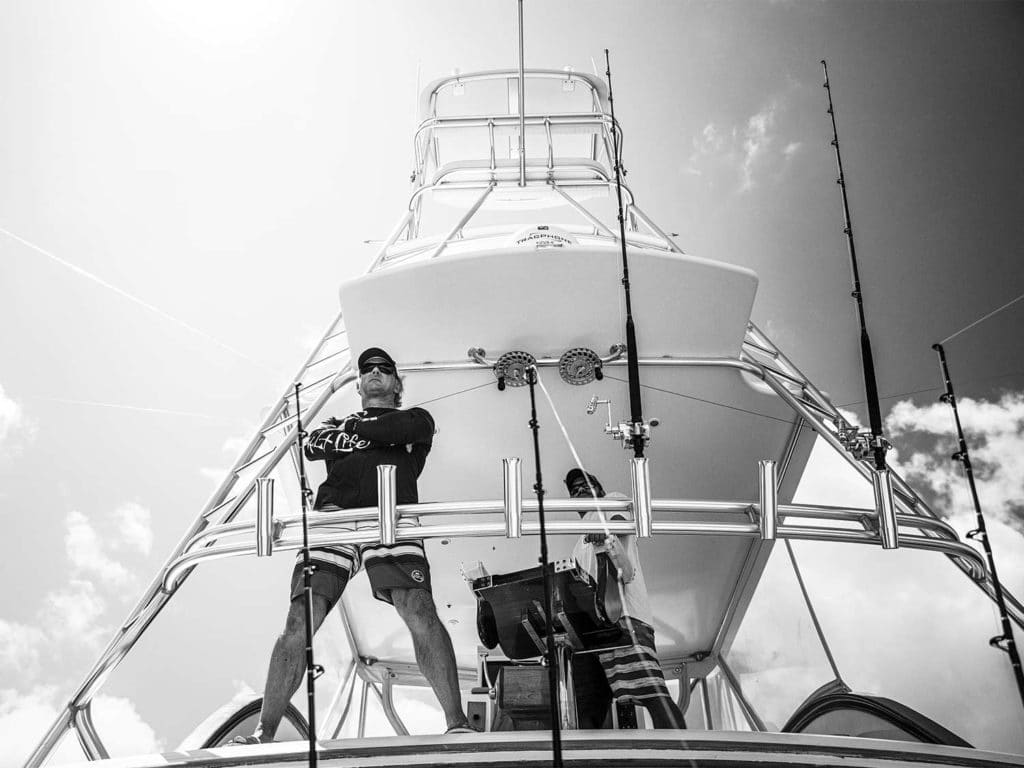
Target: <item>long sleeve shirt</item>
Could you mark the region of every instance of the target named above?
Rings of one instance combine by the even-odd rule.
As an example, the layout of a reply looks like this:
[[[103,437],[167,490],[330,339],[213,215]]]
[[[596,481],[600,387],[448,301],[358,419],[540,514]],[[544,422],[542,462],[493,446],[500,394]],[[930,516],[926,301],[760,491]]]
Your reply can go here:
[[[377,504],[377,487],[376,466],[386,464],[396,465],[397,503],[418,503],[417,480],[423,469],[431,447],[435,428],[433,419],[426,410],[419,408],[404,410],[372,407],[348,416],[343,420],[331,419],[310,434],[303,454],[310,460],[325,460],[327,467],[327,477],[318,490],[315,503],[317,509],[330,505],[345,508],[371,506]]]

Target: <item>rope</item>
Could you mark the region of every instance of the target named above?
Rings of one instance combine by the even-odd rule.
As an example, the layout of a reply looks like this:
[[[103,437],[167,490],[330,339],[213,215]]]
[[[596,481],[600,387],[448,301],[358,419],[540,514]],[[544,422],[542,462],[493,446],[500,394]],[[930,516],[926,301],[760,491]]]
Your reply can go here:
[[[968,330],[972,328],[995,315],[1024,298],[1024,293],[1005,304],[982,317],[942,340],[939,344],[944,344]]]

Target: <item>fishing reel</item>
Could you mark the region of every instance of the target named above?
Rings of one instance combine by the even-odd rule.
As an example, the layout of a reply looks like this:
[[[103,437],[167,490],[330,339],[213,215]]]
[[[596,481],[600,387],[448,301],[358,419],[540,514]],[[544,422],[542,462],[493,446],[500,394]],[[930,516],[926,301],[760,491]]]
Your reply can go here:
[[[607,421],[604,427],[604,432],[616,440],[622,441],[624,448],[629,449],[633,447],[637,439],[642,439],[645,446],[650,442],[652,429],[660,423],[657,418],[635,424],[626,422],[613,423],[611,411],[611,399],[600,399],[595,394],[589,402],[586,409],[587,415],[593,415],[596,411],[598,405],[605,405],[607,410]]]
[[[510,351],[500,356],[492,368],[497,380],[498,389],[503,392],[506,387],[521,387],[529,383],[527,376],[529,370],[535,367],[536,358],[527,352],[517,351]]]
[[[873,435],[870,430],[862,430],[850,424],[838,416],[834,421],[837,437],[844,448],[859,460],[870,458],[879,449],[884,453],[891,449],[891,444],[885,438]]]

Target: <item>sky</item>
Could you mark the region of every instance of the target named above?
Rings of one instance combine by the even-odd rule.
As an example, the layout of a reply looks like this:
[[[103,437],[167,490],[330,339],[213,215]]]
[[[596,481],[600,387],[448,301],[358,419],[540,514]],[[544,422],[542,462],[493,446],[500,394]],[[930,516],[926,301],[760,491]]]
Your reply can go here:
[[[213,489],[268,405],[279,395],[337,307],[337,286],[364,271],[406,204],[418,87],[450,72],[516,66],[516,5],[511,2],[103,2],[1,0],[0,7],[0,512],[0,735],[7,745],[0,766],[19,765]],[[963,533],[974,526],[966,486],[947,457],[954,450],[932,345],[1024,293],[1019,256],[1022,228],[1024,13],[1016,4],[984,2],[541,2],[525,1],[526,65],[595,72],[610,48],[628,179],[641,207],[689,253],[754,268],[761,280],[752,318],[833,401],[865,421],[847,254],[820,60],[828,60],[879,390],[895,462],[931,504]],[[990,607],[948,564],[907,554],[898,567],[867,554],[797,547],[846,673],[865,689],[885,683],[856,661],[858,647],[893,644],[899,658],[931,657],[935,668],[900,675],[903,695],[937,718],[958,718],[991,701],[999,714],[946,724],[980,746],[1023,752],[1021,714],[1004,657],[985,645],[999,627]],[[260,687],[288,563],[232,572],[215,566],[185,585],[182,607],[161,617],[171,639],[144,641],[97,700],[97,724],[119,722],[115,754],[175,746],[197,721],[238,692]],[[1024,364],[1024,300],[952,339],[947,348],[1004,582],[1024,596]],[[200,713],[172,706],[183,661],[167,649],[174,644],[253,658],[246,666],[193,691]],[[846,599],[855,585],[864,589],[863,610],[878,612],[876,626],[915,629],[908,640],[865,636]],[[800,492],[809,501],[849,490],[822,457]],[[751,676],[752,697],[772,710],[776,680]],[[142,685],[141,668],[155,669],[163,687]],[[751,608],[768,621],[770,595]]]

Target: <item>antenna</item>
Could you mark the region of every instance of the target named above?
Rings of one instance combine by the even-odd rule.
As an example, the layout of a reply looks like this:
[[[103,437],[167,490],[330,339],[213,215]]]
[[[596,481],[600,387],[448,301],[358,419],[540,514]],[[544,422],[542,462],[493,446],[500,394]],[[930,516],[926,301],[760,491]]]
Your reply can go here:
[[[945,391],[938,399],[952,408],[958,439],[958,450],[951,458],[962,463],[967,479],[976,513],[977,528],[967,533],[967,538],[981,541],[986,555],[993,588],[993,593],[999,612],[1002,629],[1002,634],[990,639],[989,644],[1007,653],[1010,659],[1020,697],[1024,704],[1024,672],[1020,656],[1017,649],[1000,581],[997,574],[994,556],[989,539],[976,487],[968,448],[959,415],[943,345],[938,343],[932,346],[938,355]]]
[[[844,218],[844,232],[846,236],[851,266],[853,289],[851,295],[855,300],[860,328],[860,340],[866,399],[868,410],[870,430],[868,445],[874,457],[875,469],[880,471],[886,469],[885,454],[889,447],[882,435],[882,426],[879,400],[870,339],[867,331],[859,273],[851,222],[847,193],[840,151],[834,110],[826,61],[821,59],[825,78],[824,87],[828,95],[828,111],[831,121],[833,133],[832,145],[835,152],[838,171],[837,182],[841,189]]]

